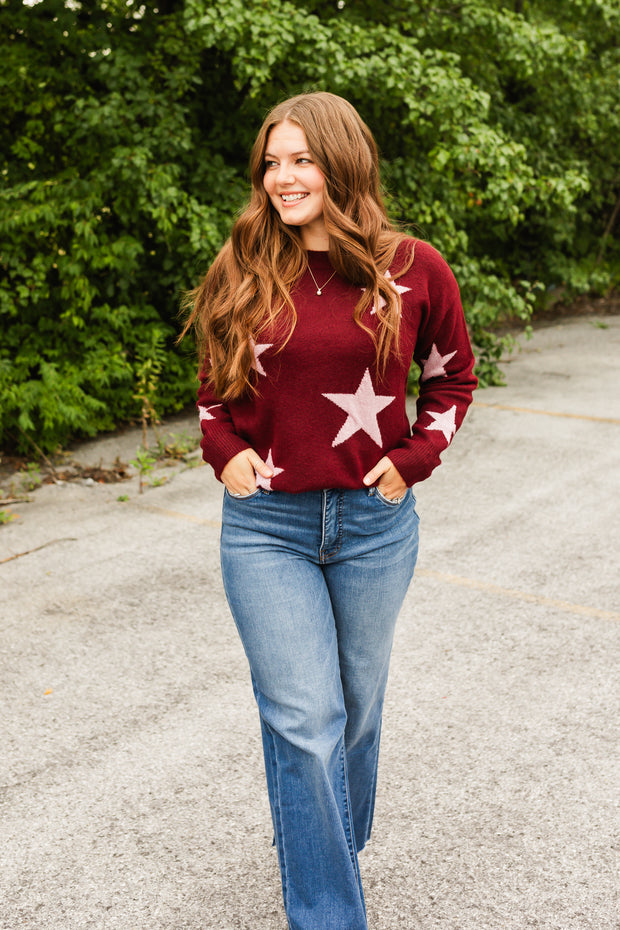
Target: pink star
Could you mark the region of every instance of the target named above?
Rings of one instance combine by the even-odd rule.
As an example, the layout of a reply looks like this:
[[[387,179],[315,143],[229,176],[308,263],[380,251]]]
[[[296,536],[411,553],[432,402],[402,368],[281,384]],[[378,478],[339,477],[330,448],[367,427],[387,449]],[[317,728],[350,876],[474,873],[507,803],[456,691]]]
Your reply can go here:
[[[250,339],[251,348],[254,355],[254,359],[252,366],[258,373],[260,375],[266,376],[266,373],[258,357],[269,348],[271,348],[273,344],[256,344],[254,340]]]
[[[395,398],[391,396],[380,396],[375,394],[369,370],[367,368],[355,394],[336,394],[326,393],[322,395],[345,411],[349,415],[331,445],[334,447],[344,442],[358,431],[362,430],[369,435],[377,445],[382,446],[382,439],[377,420],[377,414],[391,403]]]
[[[433,430],[442,431],[448,444],[456,431],[455,417],[456,409],[456,405],[453,405],[451,408],[443,412],[426,411],[430,416],[434,418],[434,422],[425,427],[428,430]]]
[[[272,490],[271,486],[271,482],[277,475],[282,473],[284,469],[275,467],[273,463],[272,452],[271,448],[265,461],[266,465],[273,471],[271,478],[266,478],[257,473],[256,478],[256,483],[257,487],[261,487],[266,490]]]
[[[219,403],[208,407],[200,406],[198,407],[199,415],[200,422],[216,419],[209,411],[223,405]]]
[[[411,290],[410,288],[399,284],[393,283],[394,287],[399,294],[402,294]],[[386,306],[386,301],[384,297],[380,294],[379,307],[381,309]],[[377,309],[376,304],[373,304],[373,307],[371,311],[371,315],[376,313]],[[385,273],[385,277],[389,280],[391,280],[391,274],[389,270]]]
[[[429,357],[423,361],[423,372],[420,380],[424,381],[430,378],[446,375],[445,364],[456,354],[456,350],[443,356],[439,352],[435,343],[433,343]]]

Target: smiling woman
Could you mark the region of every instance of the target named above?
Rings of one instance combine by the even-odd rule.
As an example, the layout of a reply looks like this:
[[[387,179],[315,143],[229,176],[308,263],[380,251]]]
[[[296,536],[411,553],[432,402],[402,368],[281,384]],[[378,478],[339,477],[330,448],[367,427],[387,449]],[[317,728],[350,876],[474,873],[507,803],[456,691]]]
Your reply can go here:
[[[251,155],[252,197],[227,243],[192,298],[188,325],[195,325],[200,344],[201,382],[198,401],[204,457],[224,486],[220,564],[227,598],[247,655],[260,716],[269,796],[289,930],[368,930],[357,856],[369,839],[373,818],[382,711],[395,623],[413,573],[418,549],[418,519],[411,487],[429,476],[462,421],[474,390],[473,361],[457,286],[448,266],[434,249],[391,228],[380,195],[377,149],[370,132],[349,102],[326,92],[292,98],[272,110],[259,133]],[[417,419],[411,428],[405,408],[407,377],[412,357],[423,369]]]
[[[323,195],[325,183],[324,175],[312,161],[304,131],[299,125],[285,119],[270,131],[265,154],[265,165],[264,188],[284,223],[298,227],[304,247],[308,249],[320,250],[329,248],[329,240],[323,216]]]

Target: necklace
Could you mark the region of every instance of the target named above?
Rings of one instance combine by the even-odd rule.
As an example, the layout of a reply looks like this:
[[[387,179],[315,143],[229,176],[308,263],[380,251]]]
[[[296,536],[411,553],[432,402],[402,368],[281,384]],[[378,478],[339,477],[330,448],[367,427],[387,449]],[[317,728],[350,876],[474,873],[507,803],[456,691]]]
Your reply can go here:
[[[316,293],[317,296],[321,296],[323,290],[336,274],[336,271],[334,271],[328,280],[320,287],[309,265],[308,266],[308,270],[317,289]]]

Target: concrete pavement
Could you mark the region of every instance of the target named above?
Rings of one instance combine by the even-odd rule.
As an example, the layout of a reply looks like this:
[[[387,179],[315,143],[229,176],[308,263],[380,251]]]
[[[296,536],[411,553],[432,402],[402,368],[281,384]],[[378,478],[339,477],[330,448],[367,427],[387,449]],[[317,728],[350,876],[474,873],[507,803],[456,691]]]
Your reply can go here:
[[[387,698],[374,836],[361,861],[371,930],[609,930],[620,927],[618,885],[620,768],[618,747],[620,620],[620,316],[569,320],[538,330],[506,364],[507,387],[482,391],[440,469],[416,491],[422,523],[419,567],[400,618]],[[13,509],[20,518],[0,528],[0,678],[2,685],[0,783],[0,930],[285,930],[261,758],[259,730],[244,658],[221,589],[217,552],[221,490],[208,468],[180,465],[165,472],[170,480],[139,495],[136,480],[108,485],[73,483],[43,487]],[[133,458],[141,439],[136,430],[82,446],[75,458],[95,465]],[[180,419],[172,431],[197,427]]]

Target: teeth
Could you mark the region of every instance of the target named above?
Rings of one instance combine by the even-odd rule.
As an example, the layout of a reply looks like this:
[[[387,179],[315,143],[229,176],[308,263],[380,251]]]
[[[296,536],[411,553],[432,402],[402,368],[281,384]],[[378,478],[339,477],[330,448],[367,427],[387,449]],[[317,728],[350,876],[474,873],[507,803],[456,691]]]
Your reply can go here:
[[[286,202],[293,202],[299,200],[303,198],[308,195],[305,193],[297,193],[295,194],[288,194],[290,195],[283,194],[282,199]]]

